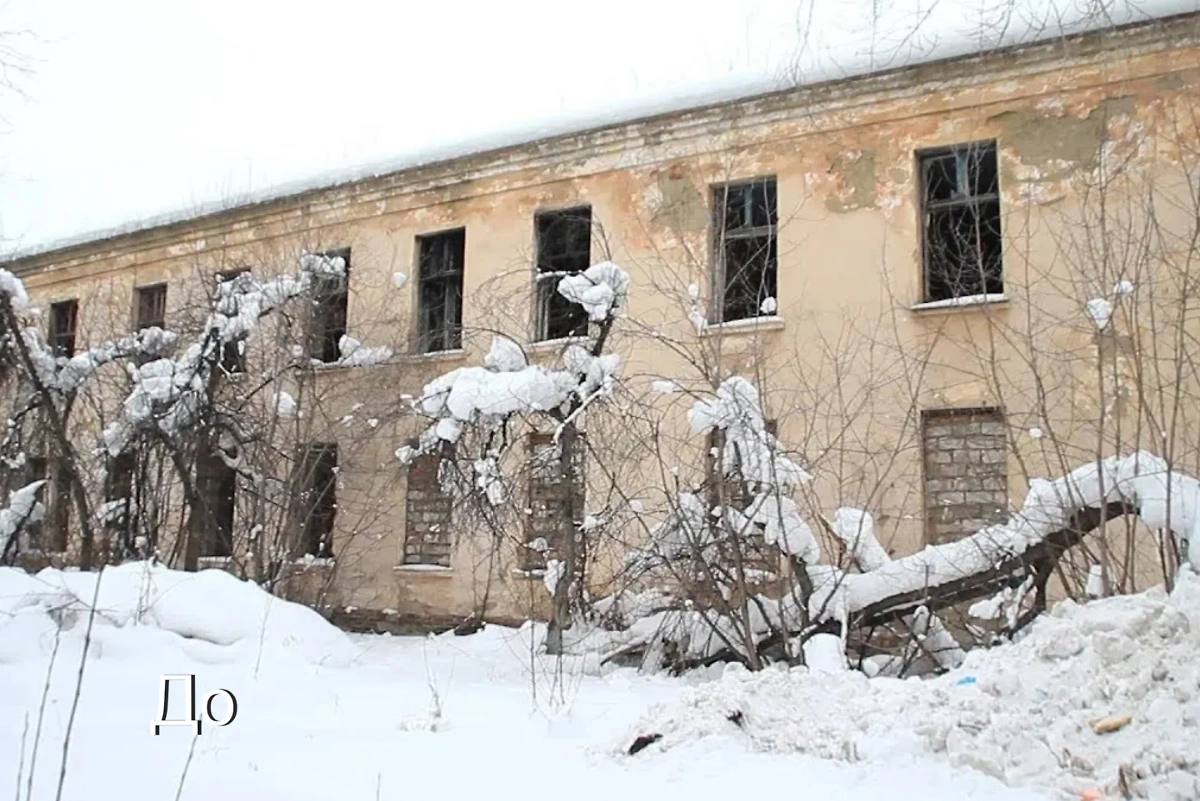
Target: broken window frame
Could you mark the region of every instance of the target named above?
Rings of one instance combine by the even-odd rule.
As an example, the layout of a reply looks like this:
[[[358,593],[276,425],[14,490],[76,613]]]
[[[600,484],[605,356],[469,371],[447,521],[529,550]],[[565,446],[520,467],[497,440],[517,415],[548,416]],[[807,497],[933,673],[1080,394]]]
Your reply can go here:
[[[711,186],[712,206],[712,301],[708,322],[716,324],[776,315],[777,311],[763,312],[762,305],[767,298],[774,298],[778,304],[778,189],[776,176],[766,176],[753,179],[719,184]],[[749,195],[740,202],[740,222],[731,226],[731,196],[742,193]],[[757,277],[750,275],[751,263],[761,257],[762,263]],[[735,254],[748,246],[754,249],[735,258]]]
[[[297,517],[297,530],[296,557],[334,558],[333,545],[337,508],[337,487],[339,472],[339,450],[336,442],[313,442],[299,446],[295,463],[294,498]]]
[[[340,340],[348,331],[348,291],[351,266],[351,247],[342,247],[317,254],[326,258],[343,258],[345,271],[339,276],[319,275],[314,277],[314,284],[311,327],[308,345],[308,353],[311,359],[326,364],[335,364],[341,359]]]
[[[917,155],[922,231],[922,302],[929,303],[1004,294],[1003,248],[998,151],[995,139],[918,151]],[[946,243],[938,232],[942,221],[954,229],[967,232],[965,236],[956,236]],[[953,181],[949,180],[947,167],[953,163]],[[980,180],[990,184],[981,187]]]
[[[48,342],[54,357],[71,358],[75,353],[78,319],[78,299],[69,299],[50,304],[49,316]]]
[[[582,205],[570,208],[540,211],[534,216],[536,257],[535,280],[535,300],[536,304],[535,341],[545,341],[586,336],[588,332],[588,314],[582,306],[563,297],[556,289],[562,277],[583,273],[591,264],[591,244],[593,220],[591,205]],[[571,226],[579,226],[572,232]]]
[[[465,248],[465,227],[417,236],[417,336],[416,349],[419,354],[457,350],[462,347],[462,325]]]

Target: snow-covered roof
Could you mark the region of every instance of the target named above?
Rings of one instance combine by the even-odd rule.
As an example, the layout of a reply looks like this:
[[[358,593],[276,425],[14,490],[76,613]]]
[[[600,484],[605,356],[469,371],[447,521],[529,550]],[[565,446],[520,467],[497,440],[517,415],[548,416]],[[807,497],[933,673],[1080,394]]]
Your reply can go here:
[[[197,132],[175,131],[180,140],[139,145],[138,123],[153,121],[164,99],[128,105],[141,119],[116,118],[102,107],[58,109],[60,123],[82,111],[95,112],[85,120],[101,141],[80,135],[76,118],[70,139],[33,143],[28,140],[48,133],[37,124],[23,134],[22,115],[0,114],[10,120],[8,159],[0,155],[0,214],[0,245],[17,259],[470,156],[696,108],[755,98],[787,86],[809,85],[1200,10],[1200,0],[1133,0],[1097,11],[1094,3],[1065,0],[1012,0],[994,5],[932,0],[901,0],[880,11],[870,2],[817,4],[811,0],[763,1],[745,21],[746,41],[738,45],[728,34],[727,5],[705,22],[696,1],[663,20],[692,40],[670,45],[671,66],[660,52],[651,62],[636,49],[558,62],[570,67],[531,70],[509,42],[490,62],[485,51],[468,60],[469,71],[435,86],[437,93],[406,103],[414,87],[387,77],[362,77],[360,63],[352,75],[319,58],[325,85],[348,96],[347,111],[325,112],[323,102],[292,108],[289,125],[253,116],[229,118],[220,105],[209,111],[191,109]],[[321,135],[330,128],[359,131],[359,113],[365,126],[381,125],[373,137],[333,140]],[[486,74],[511,70],[510,59],[526,67],[501,96]],[[390,95],[379,98],[380,89],[392,90],[402,111],[382,116],[375,106],[353,105],[365,97],[390,109]],[[613,35],[640,42],[647,32],[623,16]],[[712,51],[689,61],[691,49],[724,39],[729,52]],[[251,80],[256,99],[269,107],[273,89]],[[561,92],[557,103],[529,104],[538,91]],[[660,8],[638,10],[647,27],[665,11]],[[606,23],[589,16],[583,23],[603,29]],[[500,36],[499,32],[476,43],[482,47]],[[632,84],[624,74],[625,61],[633,73]],[[330,159],[331,142],[343,152]],[[107,144],[110,160],[97,157]],[[262,141],[283,131],[287,138]]]

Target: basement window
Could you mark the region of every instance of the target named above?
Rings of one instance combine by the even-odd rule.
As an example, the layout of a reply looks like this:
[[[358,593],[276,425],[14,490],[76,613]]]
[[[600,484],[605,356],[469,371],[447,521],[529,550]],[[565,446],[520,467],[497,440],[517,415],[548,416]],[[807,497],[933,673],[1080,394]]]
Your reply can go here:
[[[745,182],[719,185],[713,188],[714,227],[714,304],[709,320],[715,324],[775,314],[774,300],[777,294],[777,199],[776,178],[769,177]]]
[[[49,343],[53,353],[57,357],[71,358],[75,352],[77,320],[78,314],[78,300],[72,299],[51,304],[49,319]]]
[[[462,311],[465,239],[465,229],[459,229],[418,237],[418,352],[427,353],[459,349],[462,344]]]
[[[924,303],[1003,294],[1001,227],[996,143],[992,141],[966,144],[919,153],[923,229]]]
[[[348,306],[348,283],[350,271],[350,248],[343,248],[319,254],[328,258],[343,258],[345,271],[341,276],[314,275],[313,316],[309,344],[309,354],[311,358],[327,364],[336,363],[340,358],[340,341],[347,332]]]
[[[537,260],[537,323],[536,340],[551,340],[574,336],[586,336],[588,328],[588,315],[581,305],[570,301],[557,292],[557,287],[562,277],[583,272],[590,266],[590,255],[592,215],[590,207],[584,206],[571,209],[542,212],[535,216]]]

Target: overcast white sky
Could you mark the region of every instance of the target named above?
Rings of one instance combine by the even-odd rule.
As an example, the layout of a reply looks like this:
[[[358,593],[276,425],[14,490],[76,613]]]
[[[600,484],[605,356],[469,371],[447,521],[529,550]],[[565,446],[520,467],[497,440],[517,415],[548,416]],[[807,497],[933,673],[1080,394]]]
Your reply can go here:
[[[391,0],[0,0],[0,31],[29,30],[11,42],[32,58],[32,72],[20,79],[24,98],[0,92],[0,255],[108,228],[135,225],[154,216],[231,202],[287,185],[385,163],[400,164],[716,97],[774,89],[784,68],[799,56],[815,77],[860,69],[868,50],[890,58],[892,43],[868,43],[870,0],[815,0],[816,16],[807,0],[606,0],[602,4],[541,0]],[[980,6],[997,0],[898,0],[883,6],[906,30],[932,8],[938,33],[903,42],[925,54],[955,49],[950,29],[976,29]],[[1147,0],[1152,10],[1196,6],[1199,0]],[[1053,1],[1073,5],[1084,0],[1019,0],[1037,6]],[[799,30],[810,29],[802,54]]]

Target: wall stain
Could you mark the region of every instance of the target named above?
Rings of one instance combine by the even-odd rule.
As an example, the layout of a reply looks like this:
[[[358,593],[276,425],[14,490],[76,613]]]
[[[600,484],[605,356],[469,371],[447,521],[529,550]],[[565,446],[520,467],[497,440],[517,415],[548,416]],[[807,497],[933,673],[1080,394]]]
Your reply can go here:
[[[841,153],[834,157],[829,172],[834,174],[838,180],[837,189],[825,199],[825,205],[830,211],[840,214],[866,208],[875,208],[877,203],[877,174],[876,153],[872,148]]]
[[[1039,168],[1050,168],[1049,172],[1041,173],[1044,180],[1055,180],[1080,168],[1091,169],[1096,166],[1102,144],[1106,140],[1108,123],[1112,117],[1133,114],[1135,98],[1127,95],[1103,100],[1084,117],[1066,116],[1050,116],[1031,109],[1018,109],[1006,111],[989,118],[989,122],[997,124],[1000,128],[1002,145],[1015,153],[1023,164]]]

